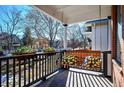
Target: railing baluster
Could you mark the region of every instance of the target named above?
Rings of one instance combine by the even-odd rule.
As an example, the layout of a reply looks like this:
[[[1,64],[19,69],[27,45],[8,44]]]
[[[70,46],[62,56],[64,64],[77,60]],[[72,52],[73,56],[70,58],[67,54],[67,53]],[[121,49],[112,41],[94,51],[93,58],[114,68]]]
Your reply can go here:
[[[13,87],[15,87],[15,72],[16,74],[15,67],[15,57],[13,60]]]
[[[42,78],[44,75],[44,59],[44,55],[42,55],[42,59],[43,59],[41,62],[42,62]]]
[[[41,78],[41,55],[40,54],[38,59],[39,61],[39,78]]]
[[[32,81],[34,81],[34,66],[35,58],[33,56],[32,65]]]
[[[49,62],[48,60],[49,68],[49,75],[51,72],[51,53],[49,56]]]
[[[46,74],[47,70],[46,72],[46,67],[47,57],[45,53],[45,61],[44,66],[45,64],[45,77],[47,73]]]
[[[30,57],[28,60],[28,83],[30,83]]]
[[[61,56],[61,51],[59,54],[59,63],[58,61],[59,68],[60,68]]]
[[[37,60],[37,56],[35,57],[36,61],[35,64],[36,62],[36,81],[38,77],[38,71]]]
[[[60,52],[60,60],[59,65],[61,68],[62,57],[62,53],[64,52]]]
[[[52,69],[52,73],[53,71],[53,58],[54,54],[52,57],[52,67],[51,65]]]
[[[53,70],[54,72],[55,65],[55,61],[56,53],[53,58],[54,62],[53,60]]]
[[[39,55],[37,55],[37,79],[39,79]]]
[[[19,58],[19,87],[21,87],[21,60]]]
[[[2,84],[1,85],[2,81],[1,83],[2,76],[1,74],[2,70],[1,72],[2,65],[1,67],[2,61],[0,59],[0,88]]]
[[[49,56],[47,56],[46,65],[46,75],[49,74]]]
[[[6,86],[9,87],[9,59],[7,59],[6,64]]]
[[[53,57],[53,70],[54,72],[55,65],[55,61],[56,53]]]
[[[53,62],[52,64],[53,60],[53,54],[51,57],[51,72],[53,72],[52,68],[53,70]]]
[[[49,67],[48,66],[49,71],[48,69],[48,74],[50,74],[50,57],[51,53],[48,57],[48,61]]]
[[[52,73],[52,59],[51,58],[53,55],[50,56],[50,73]]]
[[[54,70],[54,65],[55,55],[53,55],[52,62],[52,73]]]
[[[53,71],[53,65],[54,59],[53,61],[54,57],[54,54],[52,57],[52,73]]]
[[[57,60],[58,62],[58,53],[57,53],[56,64],[55,62],[56,66],[56,69],[58,69]]]
[[[50,53],[49,60],[49,75],[51,72],[51,55]]]
[[[24,87],[26,84],[26,79],[27,81],[26,76],[26,63],[27,65],[26,60],[24,57]]]

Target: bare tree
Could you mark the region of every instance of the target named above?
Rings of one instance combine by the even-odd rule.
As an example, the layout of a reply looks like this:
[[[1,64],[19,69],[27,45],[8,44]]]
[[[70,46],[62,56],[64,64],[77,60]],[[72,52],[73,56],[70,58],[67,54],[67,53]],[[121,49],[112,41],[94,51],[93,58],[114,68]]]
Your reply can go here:
[[[20,11],[14,7],[12,7],[12,8],[8,10],[9,9],[4,10],[6,9],[0,8],[0,10],[1,10],[4,17],[0,17],[0,20],[2,24],[0,24],[0,32],[3,33],[7,33],[8,34],[8,38],[6,35],[6,40],[5,38],[9,50],[11,50],[13,45],[13,37],[14,33],[16,36],[19,32],[19,28],[20,26],[19,22],[20,23],[22,19],[21,18],[21,11]]]
[[[72,24],[74,25],[69,26],[68,34],[68,38],[69,38],[71,43],[70,43],[69,47],[70,45],[73,49],[78,47],[82,47],[83,49],[87,49],[86,48],[88,44],[88,41],[86,36],[84,34],[85,29],[82,23],[82,25],[76,24]]]
[[[27,15],[27,19],[29,23],[30,21],[30,25],[31,27],[34,31],[34,32],[38,38],[47,38],[49,42],[49,46],[52,47],[53,47],[53,45],[55,41],[57,34],[60,28],[60,22],[59,22],[54,19],[53,19],[45,14],[37,10],[33,9],[30,11],[29,12]]]

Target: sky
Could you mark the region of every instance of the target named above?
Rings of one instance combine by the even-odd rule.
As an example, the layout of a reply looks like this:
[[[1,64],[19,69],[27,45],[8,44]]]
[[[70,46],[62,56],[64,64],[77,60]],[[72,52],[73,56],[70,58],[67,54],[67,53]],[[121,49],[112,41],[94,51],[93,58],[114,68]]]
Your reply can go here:
[[[4,8],[5,9],[12,9],[10,8],[14,7],[20,10],[26,9],[30,9],[30,6],[26,5],[0,5],[0,9]]]
[[[13,8],[15,8],[20,11],[21,11],[21,15],[24,16],[26,16],[24,15],[28,12],[25,10],[30,10],[31,8],[31,6],[23,5],[0,5],[0,24],[3,25],[3,23],[2,19],[7,19],[9,17],[5,16],[4,11],[9,11]],[[20,37],[21,38],[23,34],[23,32],[18,34]]]
[[[6,19],[7,19],[7,16],[4,15],[4,12],[5,11],[8,11],[12,9],[13,7],[20,11],[21,11],[21,15],[24,16],[26,15],[28,9],[29,10],[33,7],[26,5],[0,5],[0,24],[3,24],[1,20],[1,18]],[[19,36],[21,39],[23,35],[23,31],[19,31],[18,37]],[[77,24],[81,25],[79,26],[83,26],[84,22],[82,22]],[[59,37],[55,37],[58,39],[59,39]],[[73,25],[75,24],[72,24],[69,26]],[[21,30],[22,30],[22,29],[21,28]],[[4,11],[3,11],[3,10],[4,10]]]
[[[4,11],[8,11],[11,10],[13,7],[16,8],[17,10],[22,11],[22,15],[24,15],[26,13],[26,10],[28,10],[32,8],[30,6],[26,6],[26,5],[0,5],[0,13],[1,14],[0,17],[6,17],[3,15],[4,14]],[[4,10],[4,11],[3,10]]]

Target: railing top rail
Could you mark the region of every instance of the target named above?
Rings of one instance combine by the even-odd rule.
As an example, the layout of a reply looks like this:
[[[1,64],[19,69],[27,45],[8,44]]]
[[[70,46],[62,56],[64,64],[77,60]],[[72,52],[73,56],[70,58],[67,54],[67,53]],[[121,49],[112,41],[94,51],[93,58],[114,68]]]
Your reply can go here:
[[[18,55],[6,56],[2,56],[0,57],[1,61],[3,59],[5,59],[18,58],[23,57],[28,57],[40,55],[47,55],[54,54],[62,52],[62,51],[58,52],[50,52],[40,53],[36,53],[26,54]]]
[[[100,51],[103,53],[107,53],[111,54],[111,51]]]
[[[101,53],[101,51],[95,50],[66,50],[66,52],[85,52],[89,53],[96,52]]]
[[[47,55],[59,53],[64,51],[60,51],[61,52],[51,52],[39,53],[35,53],[27,54],[19,55],[5,56],[1,56],[0,58],[1,60],[4,59],[19,58],[22,57],[28,57],[40,55]],[[111,53],[111,51],[105,51],[91,50],[65,50],[65,52],[68,52],[66,53],[71,52],[77,52],[90,53]]]
[[[96,52],[101,53],[111,53],[111,50],[104,51],[96,50],[66,50],[66,52],[83,52],[92,53]]]

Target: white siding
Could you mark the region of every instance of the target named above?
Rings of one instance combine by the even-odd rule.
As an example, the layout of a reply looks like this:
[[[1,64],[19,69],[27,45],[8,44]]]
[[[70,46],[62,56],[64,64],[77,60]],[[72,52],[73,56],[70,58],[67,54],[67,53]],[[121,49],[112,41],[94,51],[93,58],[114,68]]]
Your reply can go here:
[[[92,50],[97,50],[104,51],[111,50],[111,31],[110,24],[112,23],[108,22],[108,24],[106,23],[107,24],[102,24],[101,26],[101,30],[100,29],[100,25],[96,24],[98,25],[94,24],[94,26],[92,28]],[[108,68],[107,66],[108,71],[107,72],[108,75],[111,75],[111,64],[112,66],[111,61],[111,54],[109,54],[108,57],[108,62],[107,60],[108,63],[107,64]],[[101,33],[99,32],[101,31]]]
[[[111,42],[111,39],[110,41],[111,37],[111,34],[109,30],[111,29],[106,25],[108,24],[105,24],[103,25],[99,26],[101,25],[96,25],[92,27],[92,50],[99,50],[104,51],[112,49],[111,48],[111,44],[110,46]]]

